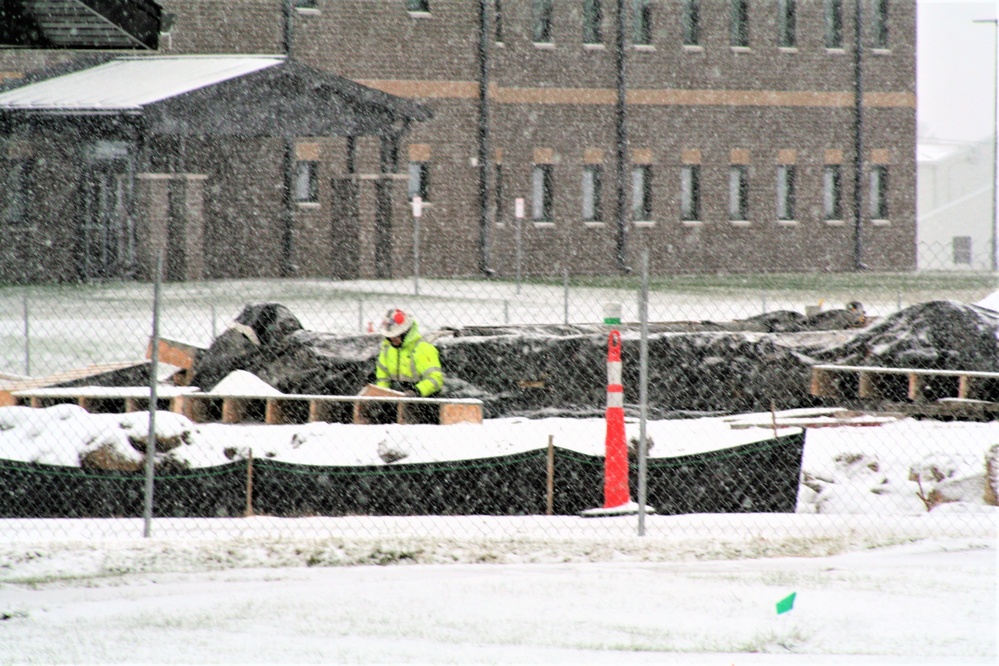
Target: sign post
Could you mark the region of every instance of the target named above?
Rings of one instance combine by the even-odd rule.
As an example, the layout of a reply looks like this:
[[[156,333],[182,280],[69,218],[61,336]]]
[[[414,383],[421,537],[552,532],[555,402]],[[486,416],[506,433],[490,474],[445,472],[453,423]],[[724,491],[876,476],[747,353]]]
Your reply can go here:
[[[515,209],[516,227],[515,227],[516,277],[515,281],[516,285],[516,293],[520,294],[521,288],[521,274],[522,252],[522,223],[525,212],[525,202],[524,198],[515,198]]]
[[[420,232],[420,219],[422,215],[423,202],[422,198],[418,196],[414,196],[412,200],[412,208],[414,223],[413,245],[414,277],[414,295],[419,295],[419,273],[420,263],[419,254]]]

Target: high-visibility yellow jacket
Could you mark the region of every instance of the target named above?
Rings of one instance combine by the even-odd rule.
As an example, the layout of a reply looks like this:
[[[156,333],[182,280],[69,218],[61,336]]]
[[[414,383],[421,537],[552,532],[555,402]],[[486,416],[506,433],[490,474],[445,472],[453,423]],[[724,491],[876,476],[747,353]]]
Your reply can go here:
[[[385,388],[391,388],[393,383],[399,384],[407,388],[412,387],[420,396],[425,397],[435,394],[443,388],[444,380],[437,348],[432,344],[423,340],[415,321],[404,337],[401,347],[396,348],[386,339],[382,341],[376,364],[376,385]]]

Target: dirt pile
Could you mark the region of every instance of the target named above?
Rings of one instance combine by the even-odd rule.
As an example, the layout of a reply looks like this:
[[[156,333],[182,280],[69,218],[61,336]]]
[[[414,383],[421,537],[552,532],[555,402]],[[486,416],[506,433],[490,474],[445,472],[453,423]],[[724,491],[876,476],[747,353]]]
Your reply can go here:
[[[650,417],[681,416],[809,407],[819,403],[808,393],[813,363],[999,371],[999,313],[958,302],[936,301],[912,306],[866,328],[854,328],[855,318],[838,319],[837,327],[808,326],[809,320],[781,312],[738,322],[651,325],[648,362]],[[590,416],[602,414],[605,406],[607,329],[599,326],[538,326],[445,329],[436,340],[447,379],[448,396],[482,398],[488,416]],[[247,370],[285,393],[352,395],[372,379],[379,340],[376,335],[336,335],[304,330],[292,313],[281,304],[247,305],[234,326],[220,336],[195,365],[192,383],[207,391],[233,370]],[[637,413],[640,336],[635,326],[621,327],[625,394],[629,413]]]

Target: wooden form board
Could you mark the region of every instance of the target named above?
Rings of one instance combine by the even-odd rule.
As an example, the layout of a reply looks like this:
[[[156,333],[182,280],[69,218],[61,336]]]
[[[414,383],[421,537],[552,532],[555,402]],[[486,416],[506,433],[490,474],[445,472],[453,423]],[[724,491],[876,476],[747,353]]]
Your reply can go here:
[[[293,394],[267,395],[224,395],[205,393],[189,387],[163,387],[157,391],[157,401],[163,409],[182,414],[199,423],[217,422],[230,423],[261,422],[267,424],[287,424],[317,422],[365,423],[362,406],[368,403],[395,403],[398,423],[407,423],[405,405],[411,403],[437,404],[439,411],[439,423],[443,425],[458,423],[482,423],[482,401],[469,399],[409,398],[400,393],[379,388],[358,396],[336,396]],[[150,391],[145,387],[69,387],[20,390],[13,395],[13,404],[42,408],[61,403],[76,404],[90,411],[117,413],[148,410]]]
[[[812,368],[810,392],[813,396],[840,399],[855,397],[863,399],[906,400],[916,403],[952,399],[963,401],[999,402],[999,373],[994,372],[828,365],[817,365]]]

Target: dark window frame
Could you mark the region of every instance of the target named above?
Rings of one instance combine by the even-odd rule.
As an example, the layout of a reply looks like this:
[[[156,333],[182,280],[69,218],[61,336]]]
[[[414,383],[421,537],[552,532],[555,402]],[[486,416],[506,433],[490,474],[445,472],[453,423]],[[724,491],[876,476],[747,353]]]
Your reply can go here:
[[[749,167],[741,164],[732,164],[729,170],[729,201],[728,212],[730,221],[745,221],[749,219]]]
[[[796,204],[797,170],[795,164],[784,164],[778,166],[777,173],[777,219],[781,221],[796,221]]]
[[[823,214],[825,220],[842,220],[843,216],[842,201],[842,167],[838,164],[826,164],[823,170]]]
[[[778,14],[778,46],[782,48],[797,48],[797,0],[777,0]]]
[[[554,7],[554,0],[532,0],[532,40],[534,43],[545,44],[552,43],[552,27]]]
[[[532,171],[531,186],[532,202],[531,214],[533,222],[554,222],[554,216],[554,181],[553,166],[549,164],[534,164]],[[539,177],[541,192],[538,198]]]
[[[652,36],[653,32],[652,21],[652,8],[650,0],[632,0],[632,33],[631,31],[632,44],[638,46],[651,46],[653,42]]]
[[[700,0],[683,0],[681,24],[682,38],[682,43],[686,46],[700,46]]]
[[[632,176],[631,207],[632,221],[637,222],[650,221],[654,220],[652,205],[652,187],[653,175],[652,166],[648,164],[637,164],[632,166],[631,174]],[[640,173],[641,191],[635,185]]]
[[[889,0],[872,0],[871,15],[871,35],[873,48],[878,49],[889,49]]]
[[[729,29],[730,45],[733,47],[749,47],[749,0],[730,0],[730,24]]]
[[[408,174],[407,196],[409,201],[413,201],[414,197],[419,196],[424,203],[429,202],[430,182],[429,174],[430,170],[429,163],[422,161],[409,161]]]
[[[870,211],[871,219],[880,220],[885,220],[889,219],[888,195],[889,182],[889,173],[887,165],[873,165],[870,170],[869,186],[870,188]]]
[[[318,194],[318,162],[313,160],[298,160],[295,164],[295,176],[293,192],[295,203],[299,204],[308,203],[318,203],[319,199]]]
[[[602,27],[603,15],[602,0],[583,0],[583,40],[584,44],[603,44],[603,32]]]
[[[0,224],[11,226],[27,226],[30,222],[30,216],[32,209],[31,193],[32,185],[32,160],[20,158],[0,160],[1,177],[0,184]]]
[[[406,8],[408,12],[415,13],[430,13],[430,7],[429,0],[406,0]]]
[[[824,0],[824,42],[826,48],[837,49],[843,49],[843,0]]]
[[[602,198],[603,180],[603,166],[596,164],[588,164],[583,167],[581,188],[582,196],[582,215],[584,222],[603,222],[603,202]],[[589,186],[591,199],[588,210],[586,197]]]
[[[700,164],[689,164],[681,167],[681,206],[680,215],[682,221],[699,221],[701,210]]]

